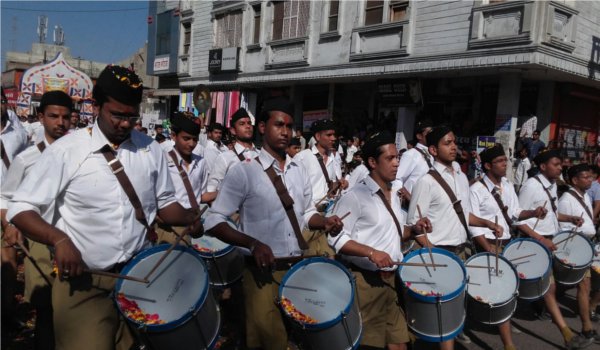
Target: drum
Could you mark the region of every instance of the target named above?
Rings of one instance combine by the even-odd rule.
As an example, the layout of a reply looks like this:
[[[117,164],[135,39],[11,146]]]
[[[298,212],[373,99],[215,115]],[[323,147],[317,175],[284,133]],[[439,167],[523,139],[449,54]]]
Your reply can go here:
[[[402,282],[407,323],[410,328],[419,338],[429,342],[441,342],[455,338],[462,330],[465,319],[465,296],[466,272],[463,262],[454,254],[440,248],[431,248],[435,264],[445,264],[447,267],[437,267],[413,266],[400,266],[398,273]],[[404,263],[431,263],[428,249],[423,248],[410,253],[404,258]]]
[[[216,287],[221,287],[226,286],[240,279],[243,273],[244,265],[244,258],[239,249],[216,238],[205,235],[196,239],[192,239],[192,245],[194,248],[205,261],[208,269],[210,284]]]
[[[402,242],[402,251],[403,255],[406,255],[416,247],[418,246],[416,243],[416,241],[411,239],[411,240],[404,242]]]
[[[564,285],[575,285],[582,281],[586,273],[592,262],[594,254],[594,249],[592,243],[584,236],[578,233],[573,233],[570,231],[563,231],[555,235],[552,240],[558,249],[553,252],[553,267],[554,277],[556,281]]]
[[[496,258],[494,254],[488,253],[479,253],[467,260],[465,265],[468,275],[467,298],[467,316],[471,319],[486,324],[493,325],[500,324],[511,318],[516,309],[519,283],[517,271],[506,258],[498,256],[498,272],[496,275]],[[490,268],[481,268],[482,266]]]
[[[290,322],[294,331],[298,336],[301,348],[314,349],[354,349],[359,346],[362,330],[362,323],[357,301],[355,295],[355,282],[353,276],[344,266],[332,259],[316,257],[304,260],[293,266],[283,277],[279,290],[279,301],[285,316]]]
[[[594,257],[591,266],[591,287],[592,291],[600,291],[600,243],[596,243],[594,247]]]
[[[220,313],[209,284],[207,267],[203,259],[190,248],[177,246],[149,278],[149,284],[127,280],[118,280],[115,289],[117,307],[141,341],[151,349],[211,349],[217,341],[220,325]],[[159,245],[139,253],[122,271],[124,275],[142,278],[147,274],[170,246],[166,245]]]
[[[520,299],[533,301],[542,298],[548,290],[550,286],[551,266],[551,258],[549,250],[539,242],[529,238],[516,239],[506,245],[501,255],[506,258],[515,268],[518,274],[519,280],[519,297]]]

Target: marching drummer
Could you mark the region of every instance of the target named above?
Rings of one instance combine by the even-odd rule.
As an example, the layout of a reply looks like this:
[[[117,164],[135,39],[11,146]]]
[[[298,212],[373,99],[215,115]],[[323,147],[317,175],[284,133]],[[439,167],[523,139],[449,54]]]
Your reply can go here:
[[[47,148],[14,194],[6,218],[14,223],[27,237],[54,248],[59,278],[53,282],[52,297],[56,343],[56,349],[101,349],[128,348],[134,343],[110,296],[116,282],[114,278],[84,272],[85,268],[117,273],[132,256],[147,246],[148,222],[152,221],[158,212],[167,225],[194,225],[190,232],[201,233],[202,228],[199,221],[176,202],[173,186],[168,174],[166,159],[159,145],[146,136],[132,130],[139,115],[139,106],[142,96],[142,83],[134,72],[123,67],[109,65],[101,72],[93,91],[97,119],[93,127],[78,130],[60,139]],[[56,210],[59,215],[53,227],[39,215],[52,203],[56,203]],[[142,207],[136,212],[131,200],[134,193]],[[129,181],[130,187],[119,185],[123,177]]]
[[[328,240],[335,251],[342,254],[355,276],[360,310],[363,323],[363,333],[360,345],[379,348],[398,349],[406,349],[406,344],[409,340],[407,325],[402,311],[399,305],[396,291],[395,262],[402,261],[403,257],[401,246],[401,242],[416,232],[431,231],[431,223],[425,218],[417,221],[414,227],[406,226],[401,214],[400,199],[391,189],[391,182],[395,180],[399,162],[394,137],[386,133],[379,133],[368,138],[363,147],[363,154],[369,174],[351,190],[342,196],[334,211],[338,216],[348,213],[343,230],[339,235],[329,235]]]
[[[538,153],[534,160],[539,169],[539,174],[528,179],[519,192],[519,201],[521,208],[526,210],[536,208],[541,205],[547,210],[545,215],[532,218],[516,223],[519,230],[531,238],[538,241],[552,251],[557,249],[552,240],[553,235],[560,231],[559,222],[570,222],[575,225],[581,226],[582,220],[579,215],[567,215],[559,213],[556,202],[557,198],[557,191],[556,180],[560,177],[562,169],[562,158],[557,149]],[[556,285],[552,277],[549,290],[544,296],[545,305],[554,322],[562,333],[566,346],[571,349],[583,348],[589,345],[594,340],[579,336],[575,336],[564,320],[556,299]]]
[[[320,213],[326,209],[327,197],[333,196],[338,190],[347,188],[348,182],[341,177],[341,164],[335,160],[336,155],[331,151],[335,149],[336,133],[333,121],[328,119],[324,119],[313,122],[311,126],[311,130],[314,134],[316,142],[311,148],[299,152],[294,158],[297,163],[301,164],[306,168],[308,175],[308,179],[312,187],[312,199]],[[316,230],[305,230],[303,234],[309,245],[317,254],[324,254],[332,255],[333,253],[327,242],[327,238],[323,231]]]
[[[561,229],[566,230],[575,230],[591,240],[596,234],[593,219],[593,209],[590,198],[586,192],[591,186],[593,180],[590,166],[586,164],[578,164],[568,169],[568,176],[570,183],[569,189],[560,198],[558,204],[558,214],[568,216],[580,216],[583,220],[581,227],[576,227],[573,223],[567,222],[560,222]],[[594,330],[590,316],[590,309],[591,271],[588,270],[583,280],[577,285],[578,291],[577,296],[580,318],[582,322],[582,334],[585,338],[592,339],[595,343],[600,344],[600,335]]]
[[[206,161],[202,156],[192,153],[198,142],[198,136],[200,132],[200,126],[180,112],[175,112],[171,118],[171,132],[173,144],[173,148],[165,153],[167,160],[169,174],[175,189],[175,195],[180,205],[186,209],[198,213],[201,202],[206,202],[207,193],[208,171]],[[176,240],[177,236],[182,234],[186,228],[185,226],[173,226],[162,223],[161,217],[159,215],[155,229],[157,234],[157,242],[163,242],[172,243]],[[185,238],[189,243],[189,236]]]
[[[521,220],[544,215],[546,210],[541,206],[533,210],[522,210],[519,205],[518,198],[512,184],[507,180],[506,175],[508,159],[501,144],[497,144],[493,147],[485,149],[479,154],[485,175],[470,187],[470,199],[471,211],[474,215],[490,221],[497,220],[503,229],[503,235],[499,238],[490,229],[479,227],[470,227],[471,234],[478,251],[496,252],[496,239],[499,239],[499,246],[500,251],[511,240],[511,227],[515,220]],[[515,348],[512,338],[510,320],[499,325],[499,333],[506,350]]]
[[[450,251],[466,261],[467,253],[468,225],[487,228],[501,237],[503,233],[503,227],[491,221],[481,218],[471,213],[469,197],[469,183],[467,177],[455,164],[457,153],[456,138],[451,128],[447,126],[437,126],[428,133],[426,139],[429,146],[428,151],[434,158],[432,169],[425,175],[419,179],[413,189],[408,214],[408,223],[413,225],[417,223],[421,216],[429,218],[432,224],[432,232],[426,235],[422,234],[415,237],[421,246],[428,247],[434,246]],[[453,339],[441,343],[441,349],[452,349],[454,345]]]
[[[246,248],[247,259],[243,278],[246,318],[247,348],[286,349],[288,339],[280,311],[275,303],[278,293],[278,283],[293,263],[302,259],[302,253],[308,246],[301,233],[301,228],[307,226],[313,229],[323,229],[327,232],[339,232],[343,225],[340,219],[336,216],[326,218],[318,214],[312,201],[312,189],[306,169],[285,153],[293,133],[293,106],[287,99],[280,97],[265,102],[259,118],[258,127],[264,142],[256,158],[232,167],[225,176],[218,196],[209,210],[205,223],[208,233],[225,242]],[[228,217],[239,209],[242,232],[232,229],[226,222]]]

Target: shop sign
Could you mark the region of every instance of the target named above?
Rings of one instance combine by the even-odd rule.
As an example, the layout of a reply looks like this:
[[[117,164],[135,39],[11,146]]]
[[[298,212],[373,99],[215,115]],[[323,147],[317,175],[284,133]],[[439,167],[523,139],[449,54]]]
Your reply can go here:
[[[8,105],[13,107],[15,106],[17,102],[18,92],[16,88],[7,88],[3,90],[7,99]]]
[[[164,56],[166,57],[161,57],[155,58],[154,63],[154,72],[169,70],[169,56]]]
[[[209,51],[209,58],[208,67],[210,72],[228,72],[237,71],[239,58],[239,48],[235,47],[234,48],[214,49]]]
[[[384,80],[378,81],[378,92],[380,105],[385,106],[404,106],[415,105],[422,102],[420,81],[416,79],[395,79],[393,80]]]
[[[484,150],[485,149],[492,147],[496,144],[496,138],[493,136],[477,136],[476,139],[476,150],[478,154]]]
[[[210,72],[216,72],[221,71],[222,59],[222,49],[214,49],[209,51],[209,59],[208,68]]]

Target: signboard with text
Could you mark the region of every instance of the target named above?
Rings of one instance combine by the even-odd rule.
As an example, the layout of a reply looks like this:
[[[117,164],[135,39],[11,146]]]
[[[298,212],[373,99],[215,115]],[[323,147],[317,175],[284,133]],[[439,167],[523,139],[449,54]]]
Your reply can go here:
[[[224,72],[234,72],[238,70],[239,52],[239,48],[235,47],[233,48],[229,48],[217,49],[209,50],[209,59],[208,66],[209,72],[213,73]]]
[[[156,72],[161,71],[165,71],[169,69],[169,56],[164,56],[166,57],[161,57],[155,58],[154,63],[154,71]]]
[[[477,153],[481,153],[484,149],[489,148],[494,146],[496,142],[496,138],[493,136],[477,136],[476,141],[476,149]]]

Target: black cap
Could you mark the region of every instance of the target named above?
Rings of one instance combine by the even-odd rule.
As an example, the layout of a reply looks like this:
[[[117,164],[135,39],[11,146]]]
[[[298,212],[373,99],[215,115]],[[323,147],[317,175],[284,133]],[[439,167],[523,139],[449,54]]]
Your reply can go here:
[[[414,130],[415,134],[417,133],[421,133],[427,129],[427,128],[431,128],[433,127],[433,123],[430,119],[426,118],[421,120],[420,120],[415,123],[415,127]]]
[[[221,123],[215,122],[208,125],[207,130],[209,132],[213,131],[214,130],[221,130],[223,133],[225,130],[224,126]]]
[[[231,117],[231,125],[232,125],[240,119],[245,118],[250,118],[250,117],[246,109],[244,108],[239,108]]]
[[[279,111],[287,114],[292,117],[294,116],[294,105],[287,98],[283,97],[275,97],[277,98],[270,99],[264,102],[263,105],[260,116],[260,121],[266,121],[268,118],[268,112],[275,111]]]
[[[43,94],[40,102],[39,111],[43,112],[46,106],[53,105],[61,106],[69,108],[69,110],[73,111],[72,101],[71,97],[64,92],[56,90],[58,91],[50,91]]]
[[[130,69],[115,65],[108,65],[100,74],[94,87],[93,92],[93,97],[98,101],[103,96],[108,96],[124,104],[131,106],[136,106],[141,103],[143,88],[142,82],[136,74]]]
[[[187,117],[183,113],[175,112],[171,117],[171,121],[172,127],[175,132],[183,131],[187,133],[195,136],[199,135],[200,131],[200,126]]]
[[[376,157],[376,153],[378,148],[383,145],[391,144],[395,144],[395,137],[387,131],[378,132],[373,134],[367,138],[362,148],[363,159],[368,160],[369,157]]]
[[[558,150],[547,150],[539,153],[536,156],[533,160],[535,164],[539,167],[542,164],[544,164],[553,158],[558,158],[562,161],[562,156]]]
[[[589,164],[579,164],[570,167],[567,172],[569,179],[572,179],[577,176],[581,173],[586,171],[590,171],[592,170]]]
[[[433,128],[431,132],[427,134],[426,138],[427,144],[427,146],[433,146],[431,145],[437,146],[438,142],[446,135],[453,131],[450,127],[446,125],[441,125],[443,126],[438,126]]]
[[[328,130],[334,130],[335,128],[333,121],[330,119],[323,119],[315,121],[311,125],[311,132],[315,133],[318,132]]]
[[[292,137],[290,141],[289,146],[301,146],[300,138],[294,137]]]
[[[503,146],[500,144],[495,144],[494,146],[483,150],[479,155],[480,155],[481,163],[483,164],[488,163],[492,163],[493,160],[498,157],[506,155],[504,151]]]

